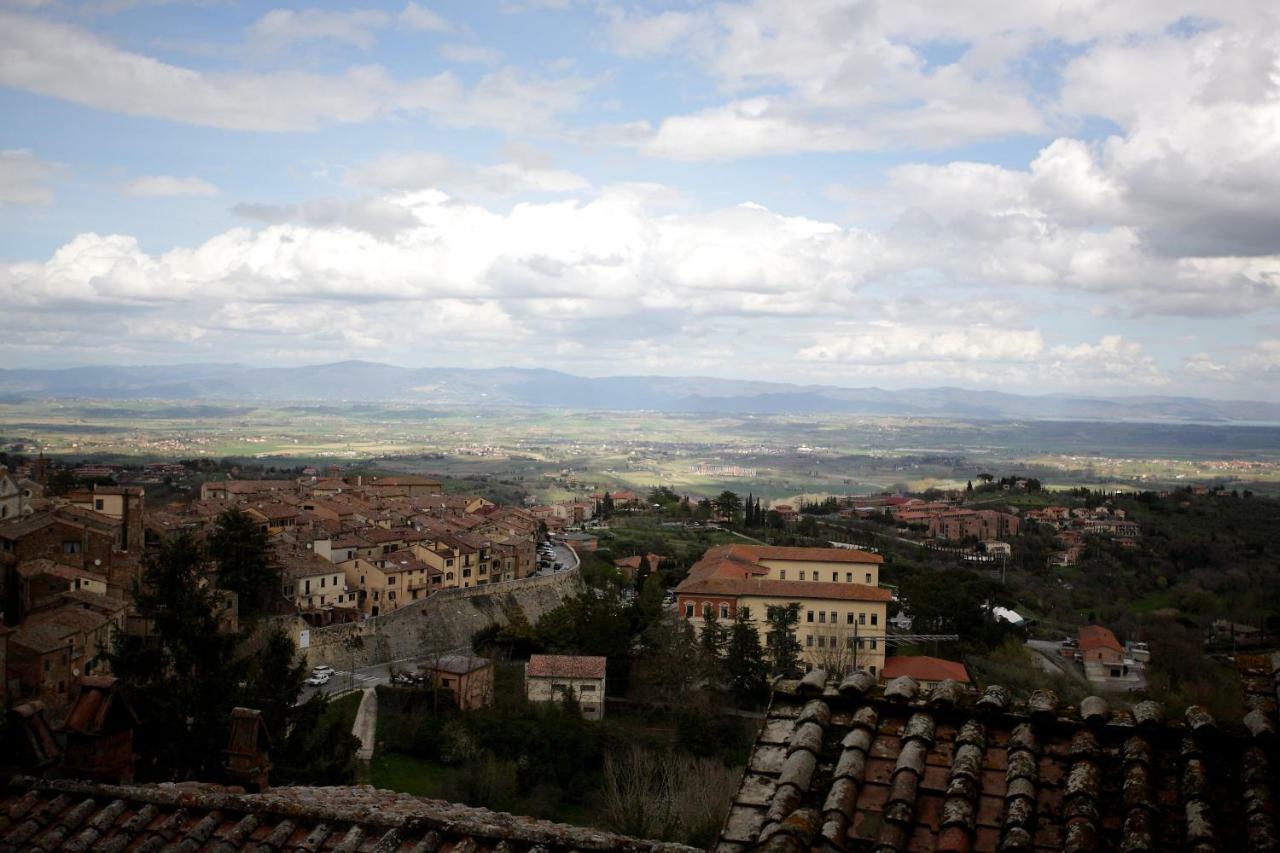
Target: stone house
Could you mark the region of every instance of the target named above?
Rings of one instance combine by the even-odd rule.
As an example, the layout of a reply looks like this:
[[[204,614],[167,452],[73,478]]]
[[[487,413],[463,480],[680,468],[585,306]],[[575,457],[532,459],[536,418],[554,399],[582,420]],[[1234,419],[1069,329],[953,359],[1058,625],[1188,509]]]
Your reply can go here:
[[[550,702],[561,701],[567,696],[572,696],[577,702],[585,719],[598,720],[603,719],[606,681],[606,657],[595,656],[532,655],[525,666],[525,689],[527,699],[531,702]]]

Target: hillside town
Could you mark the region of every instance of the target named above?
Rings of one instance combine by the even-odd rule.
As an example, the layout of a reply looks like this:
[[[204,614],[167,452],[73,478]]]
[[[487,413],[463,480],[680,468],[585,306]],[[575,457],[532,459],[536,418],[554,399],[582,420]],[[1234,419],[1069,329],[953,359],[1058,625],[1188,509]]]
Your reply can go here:
[[[1032,589],[1005,584],[1010,565],[1043,575],[1057,591],[1100,554],[1145,554],[1144,531],[1125,496],[1042,496],[1035,484],[1013,478],[945,493],[851,495],[769,502],[728,492],[709,497],[608,488],[552,503],[505,506],[481,493],[452,491],[440,477],[307,466],[280,478],[205,477],[191,484],[190,470],[69,469],[40,457],[0,471],[0,562],[4,609],[0,632],[9,766],[24,773],[114,783],[184,772],[265,796],[277,776],[346,782],[362,773],[389,785],[385,762],[414,762],[462,781],[496,755],[488,750],[462,758],[427,744],[447,731],[495,720],[539,719],[579,739],[656,714],[715,728],[722,713],[745,714],[720,750],[747,750],[748,770],[730,808],[678,837],[729,852],[749,849],[770,835],[790,770],[772,763],[777,714],[801,696],[863,705],[863,720],[915,713],[894,740],[905,756],[912,748],[923,709],[996,707],[1014,714],[1052,712],[1085,729],[1106,715],[1152,714],[1168,676],[1167,646],[1130,626],[1102,624],[1089,612],[1055,636]],[[200,639],[167,619],[173,594],[199,599],[191,615],[248,657],[228,661],[227,677],[277,643],[282,668],[219,712],[217,760],[196,771],[160,754],[138,720],[153,719],[159,700],[138,678],[174,685],[146,656]],[[876,786],[898,787],[899,765],[850,801],[832,829],[869,842],[900,830]],[[1270,667],[1268,628],[1220,618],[1205,629],[1204,648],[1244,649],[1236,664],[1246,684]],[[302,755],[278,742],[281,733],[306,731],[305,708],[326,715],[348,708]],[[140,476],[189,482],[187,499],[150,503]],[[271,586],[263,590],[234,578],[257,546]],[[299,775],[296,762],[313,762],[335,750],[328,770]],[[761,783],[774,792],[760,812],[747,792]],[[976,843],[996,829],[976,822],[960,834]],[[1150,497],[1180,503],[1223,498],[1188,493]],[[883,815],[879,831],[855,823],[871,814]],[[955,835],[945,822],[930,829],[938,839]],[[480,805],[509,801],[463,792]],[[293,710],[262,713],[283,697]],[[1078,719],[1056,704],[1079,701]]]

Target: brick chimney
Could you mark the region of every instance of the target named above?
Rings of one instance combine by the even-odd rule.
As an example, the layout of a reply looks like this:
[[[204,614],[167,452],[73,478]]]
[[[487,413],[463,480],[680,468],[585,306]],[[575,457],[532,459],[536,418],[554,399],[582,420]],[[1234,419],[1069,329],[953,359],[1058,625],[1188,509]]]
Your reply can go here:
[[[61,752],[53,732],[47,723],[43,702],[31,701],[14,707],[9,712],[9,726],[4,751],[4,760],[0,762],[0,767],[11,761],[19,768],[29,773],[40,775],[49,770],[57,763]]]
[[[67,774],[97,781],[120,784],[132,782],[134,773],[133,734],[139,720],[127,701],[120,693],[117,679],[109,676],[85,676],[78,681],[79,691],[60,732],[67,738],[63,769]]]
[[[237,784],[249,791],[262,791],[268,789],[268,776],[271,765],[269,758],[271,741],[260,711],[238,707],[231,712],[231,731],[228,747],[224,750],[226,775],[233,784]]]

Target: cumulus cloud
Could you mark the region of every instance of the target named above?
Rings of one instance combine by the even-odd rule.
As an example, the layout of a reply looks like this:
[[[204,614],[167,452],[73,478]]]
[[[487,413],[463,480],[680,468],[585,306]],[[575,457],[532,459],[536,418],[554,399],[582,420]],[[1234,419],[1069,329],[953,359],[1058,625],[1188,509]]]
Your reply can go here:
[[[0,205],[45,205],[52,201],[53,193],[48,184],[62,169],[61,165],[42,160],[28,149],[0,149]]]
[[[207,197],[217,196],[220,192],[215,185],[197,177],[179,177],[164,175],[138,177],[124,186],[123,192],[128,195],[153,198],[202,196]]]
[[[1097,343],[1085,342],[1047,346],[1040,329],[1003,328],[981,325],[959,327],[877,322],[855,332],[820,336],[819,341],[797,353],[799,360],[838,365],[841,371],[870,375],[887,375],[901,378],[933,376],[935,380],[978,382],[1044,383],[1049,385],[1134,387],[1165,385],[1171,380],[1139,344],[1116,335],[1103,336]]]
[[[887,363],[917,361],[1001,361],[1025,362],[1038,358],[1045,349],[1043,337],[1038,330],[1003,329],[986,326],[948,327],[912,326],[888,322],[875,322],[856,332],[834,336],[799,352],[799,357],[803,360],[857,363]]]
[[[226,129],[270,132],[312,130],[328,124],[364,122],[407,114],[426,114],[440,123],[458,127],[491,127],[509,131],[549,129],[559,115],[577,107],[591,83],[578,77],[541,78],[507,67],[486,75],[468,89],[449,73],[401,80],[379,65],[352,66],[336,73],[288,72],[205,72],[168,63],[119,48],[86,30],[14,13],[0,12],[0,84],[108,111]]]

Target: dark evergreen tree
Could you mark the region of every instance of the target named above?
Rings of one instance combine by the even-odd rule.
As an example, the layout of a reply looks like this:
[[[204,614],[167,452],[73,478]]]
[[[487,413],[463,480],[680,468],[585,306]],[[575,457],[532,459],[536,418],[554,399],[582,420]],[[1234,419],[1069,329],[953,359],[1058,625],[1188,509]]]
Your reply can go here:
[[[766,640],[772,674],[787,677],[792,677],[799,673],[799,656],[801,652],[801,646],[795,634],[800,618],[800,603],[794,602],[787,605],[769,606],[766,615],[768,627]]]
[[[208,540],[207,551],[217,570],[217,584],[220,588],[234,592],[238,598],[238,611],[241,616],[258,616],[268,611],[272,599],[279,587],[280,570],[274,559],[266,530],[237,507],[221,514]]]
[[[764,697],[768,687],[768,668],[757,629],[750,619],[748,609],[740,606],[731,625],[725,656],[725,667],[729,691],[740,701],[753,701]]]

